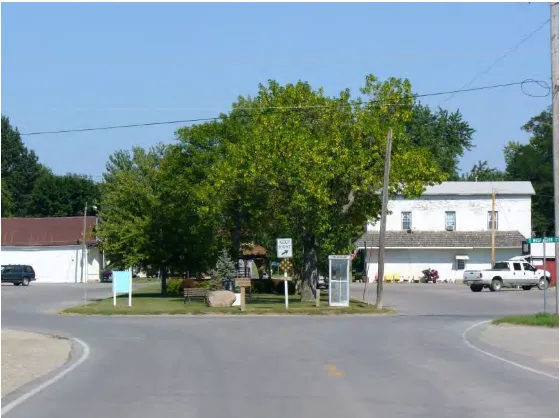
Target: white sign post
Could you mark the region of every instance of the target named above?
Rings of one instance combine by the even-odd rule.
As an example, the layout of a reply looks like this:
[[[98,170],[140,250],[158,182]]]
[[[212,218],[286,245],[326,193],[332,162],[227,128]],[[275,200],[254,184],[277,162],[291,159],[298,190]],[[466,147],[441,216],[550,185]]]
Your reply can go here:
[[[289,305],[288,298],[288,274],[286,271],[284,274],[285,279],[284,282],[285,301],[285,307],[287,310]]]
[[[281,239],[277,239],[277,257],[280,258],[292,258],[292,239],[290,238],[283,238]]]
[[[131,269],[127,271],[113,271],[113,280],[112,284],[113,296],[113,305],[116,306],[117,302],[117,294],[122,293],[128,293],[128,305],[130,308],[132,301],[132,274]]]

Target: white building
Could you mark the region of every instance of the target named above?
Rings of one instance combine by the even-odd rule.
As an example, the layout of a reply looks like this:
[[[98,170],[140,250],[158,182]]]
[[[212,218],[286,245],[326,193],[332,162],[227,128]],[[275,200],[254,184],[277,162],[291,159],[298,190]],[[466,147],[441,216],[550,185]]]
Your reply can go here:
[[[83,282],[85,277],[90,281],[99,280],[102,263],[102,255],[96,246],[97,242],[95,238],[87,240],[87,267],[83,262],[83,251],[82,242],[84,217],[55,217],[53,218],[2,218],[1,223],[2,228],[1,249],[1,264],[24,264],[31,265],[36,273],[37,283],[76,283]],[[86,217],[86,236],[90,237],[97,222],[97,217]]]
[[[522,254],[522,244],[526,237],[531,237],[531,197],[535,192],[530,182],[445,182],[428,188],[421,197],[413,199],[397,198],[389,201],[385,246],[385,275],[398,275],[401,279],[420,278],[424,269],[431,268],[437,270],[441,280],[452,280],[461,279],[465,269],[491,268],[492,204],[492,193],[495,193],[495,237],[496,259],[507,259]],[[378,266],[379,222],[367,224],[365,234],[353,244],[360,249],[368,248],[365,256],[366,270],[370,283],[376,278]]]

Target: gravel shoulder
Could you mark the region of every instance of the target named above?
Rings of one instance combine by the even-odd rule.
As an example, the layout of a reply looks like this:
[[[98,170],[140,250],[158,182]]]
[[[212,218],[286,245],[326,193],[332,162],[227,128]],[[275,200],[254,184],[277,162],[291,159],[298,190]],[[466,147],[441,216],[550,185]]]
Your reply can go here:
[[[559,330],[556,328],[525,326],[505,324],[498,325],[490,325],[480,333],[479,337],[482,342],[505,351],[511,352],[517,355],[528,357],[540,363],[557,369],[559,364]]]
[[[13,330],[2,330],[1,337],[2,356],[1,360],[2,382],[1,388],[3,397],[24,385],[48,373],[61,366],[69,360],[71,349],[71,344],[68,340],[40,334]]]

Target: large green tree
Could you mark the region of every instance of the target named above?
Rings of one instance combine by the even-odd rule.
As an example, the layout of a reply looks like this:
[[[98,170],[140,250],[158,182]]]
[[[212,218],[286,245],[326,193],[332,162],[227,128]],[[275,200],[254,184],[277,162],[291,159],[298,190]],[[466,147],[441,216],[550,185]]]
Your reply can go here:
[[[21,139],[18,129],[12,126],[7,116],[3,115],[1,117],[1,169],[3,188],[3,197],[8,196],[12,199],[9,200],[10,210],[3,208],[2,213],[22,217],[27,216],[33,189],[36,181],[45,170],[38,162],[38,158],[34,152],[26,147]]]
[[[552,127],[552,109],[550,107],[528,121],[521,129],[531,135],[528,143],[524,144],[517,142],[509,142],[504,149],[506,164],[506,173],[508,180],[516,180],[531,181],[536,193],[532,200],[532,217],[533,231],[540,235],[554,234],[554,206],[553,173]]]
[[[302,286],[302,299],[312,299],[316,283],[316,271],[319,257],[325,258],[329,253],[349,252],[352,240],[359,234],[367,220],[378,216],[380,208],[379,191],[382,185],[386,136],[389,129],[393,130],[393,145],[390,192],[411,196],[420,194],[426,184],[440,181],[445,177],[431,157],[429,149],[413,143],[412,135],[406,129],[412,116],[414,100],[408,81],[392,78],[382,83],[373,76],[368,76],[360,98],[352,99],[347,89],[335,97],[327,97],[322,90],[314,90],[308,83],[300,82],[283,86],[273,81],[260,86],[256,97],[239,98],[230,114],[222,118],[222,123],[235,125],[238,133],[234,140],[224,141],[225,156],[209,168],[206,183],[206,197],[222,208],[235,201],[236,189],[260,193],[256,208],[250,212],[250,229],[268,237],[293,237],[296,261],[301,260]]]
[[[495,168],[491,167],[487,161],[478,161],[471,169],[471,170],[462,174],[460,179],[463,181],[504,181],[507,177],[506,173]]]
[[[88,176],[76,174],[56,175],[50,172],[44,172],[36,181],[31,196],[27,213],[30,216],[40,217],[57,216],[78,216],[83,214],[86,203],[90,205],[98,204],[100,200],[100,194],[99,185]]]
[[[135,146],[131,152],[119,151],[110,157],[102,186],[101,220],[99,234],[104,242],[104,247],[111,262],[118,265],[160,269],[162,273],[162,293],[166,292],[166,278],[170,272],[182,273],[188,270],[200,271],[207,266],[208,260],[212,256],[213,232],[212,218],[204,218],[200,213],[195,189],[196,183],[192,181],[192,166],[181,166],[183,149],[160,145],[147,150]]]
[[[430,150],[433,159],[437,164],[440,170],[448,175],[447,180],[460,180],[460,175],[458,165],[465,151],[470,151],[473,147],[472,137],[475,132],[463,118],[459,111],[451,112],[441,108],[433,111],[426,105],[416,102],[412,108],[412,113],[406,124],[406,131],[414,146]]]

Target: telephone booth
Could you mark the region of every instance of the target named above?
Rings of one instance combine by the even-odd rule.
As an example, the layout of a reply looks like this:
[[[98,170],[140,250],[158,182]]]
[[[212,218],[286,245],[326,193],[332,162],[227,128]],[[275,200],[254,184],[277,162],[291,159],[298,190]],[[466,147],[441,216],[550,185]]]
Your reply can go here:
[[[350,285],[351,265],[351,256],[347,255],[329,255],[329,306],[334,306],[345,307],[349,306],[350,299],[349,296]]]

